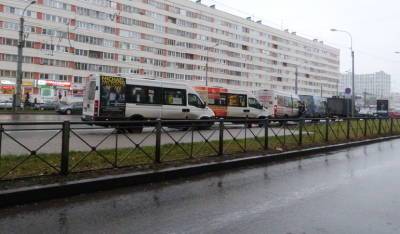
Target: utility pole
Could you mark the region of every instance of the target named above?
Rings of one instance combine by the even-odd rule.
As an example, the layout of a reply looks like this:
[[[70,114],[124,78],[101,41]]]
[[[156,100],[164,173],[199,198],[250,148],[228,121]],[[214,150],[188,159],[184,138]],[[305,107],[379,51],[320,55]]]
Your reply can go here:
[[[354,52],[353,47],[351,42],[351,46],[352,62],[352,117],[355,117],[355,76],[354,59]]]
[[[321,86],[320,95],[322,99],[323,96],[323,84],[321,82]]]
[[[354,60],[355,60],[354,57],[355,57],[353,47],[353,39],[351,33],[348,32],[348,31],[336,29],[331,29],[332,32],[339,32],[346,33],[350,38],[351,46],[350,46],[352,61],[352,113],[351,113],[353,118],[355,115],[355,77]]]
[[[296,65],[295,70],[295,94],[298,95],[298,68]]]
[[[21,104],[22,82],[23,74],[22,70],[23,56],[23,49],[25,45],[24,30],[24,16],[26,11],[28,7],[36,3],[36,1],[31,1],[24,9],[20,18],[19,36],[18,43],[17,65],[16,80],[16,90],[14,94],[13,95],[13,112],[16,112],[17,106],[18,108]]]

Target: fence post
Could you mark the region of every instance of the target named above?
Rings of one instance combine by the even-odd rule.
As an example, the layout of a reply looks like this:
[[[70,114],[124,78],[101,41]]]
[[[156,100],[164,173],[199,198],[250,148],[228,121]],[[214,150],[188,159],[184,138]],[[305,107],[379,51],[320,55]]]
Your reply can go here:
[[[62,140],[61,159],[61,175],[65,175],[64,176],[68,175],[69,171],[69,156],[70,136],[70,122],[68,121],[64,121],[62,125]]]
[[[224,120],[222,117],[219,122],[219,156],[223,156],[224,152]]]
[[[269,129],[267,128],[269,128],[268,124],[269,126],[269,121],[267,117],[264,121],[265,121],[264,126],[264,150],[268,150],[269,148]]]
[[[325,127],[325,141],[328,142],[329,140],[329,130],[330,118],[328,117],[326,118]]]
[[[382,119],[383,118],[379,117],[378,126],[378,135],[381,135],[382,131],[382,128],[381,130],[382,126]]]
[[[159,118],[156,123],[156,133],[155,156],[155,163],[161,163],[161,144],[162,126],[162,122]]]
[[[2,149],[2,142],[3,134],[4,130],[3,125],[0,125],[0,159],[1,161]],[[0,164],[1,166],[1,162],[0,160]]]
[[[368,118],[365,118],[364,121],[364,137],[367,137],[368,131]]]
[[[347,118],[347,129],[346,136],[347,140],[350,140],[351,126],[351,119],[349,118]]]
[[[299,139],[298,144],[300,146],[302,146],[303,142],[303,131],[304,123],[305,121],[303,117],[302,116],[299,120],[299,137],[298,141]]]
[[[393,136],[393,118],[390,118],[390,135]]]

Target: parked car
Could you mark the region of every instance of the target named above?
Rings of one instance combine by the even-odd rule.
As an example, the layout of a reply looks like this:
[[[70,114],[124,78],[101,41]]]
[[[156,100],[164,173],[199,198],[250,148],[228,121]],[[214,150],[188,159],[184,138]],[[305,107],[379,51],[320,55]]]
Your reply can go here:
[[[57,113],[62,114],[70,115],[73,114],[82,114],[83,107],[83,103],[81,102],[74,102],[76,103],[71,103],[69,104],[65,103],[61,103],[57,109]]]
[[[58,107],[60,103],[55,101],[51,102],[48,102],[36,104],[34,107],[34,109],[39,110],[56,110]]]
[[[8,100],[4,100],[6,101],[1,101],[0,104],[0,109],[12,109],[13,102]]]
[[[361,108],[358,114],[359,117],[374,117],[377,115],[377,111],[376,108],[372,108],[366,107],[365,108]]]

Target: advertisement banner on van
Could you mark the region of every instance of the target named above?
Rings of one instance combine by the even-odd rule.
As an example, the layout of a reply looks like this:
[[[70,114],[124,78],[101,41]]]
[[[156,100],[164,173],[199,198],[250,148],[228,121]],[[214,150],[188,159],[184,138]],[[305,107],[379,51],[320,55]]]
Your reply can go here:
[[[100,76],[100,116],[121,117],[125,117],[125,113],[126,103],[125,98],[126,82],[125,78],[120,77],[108,76]]]

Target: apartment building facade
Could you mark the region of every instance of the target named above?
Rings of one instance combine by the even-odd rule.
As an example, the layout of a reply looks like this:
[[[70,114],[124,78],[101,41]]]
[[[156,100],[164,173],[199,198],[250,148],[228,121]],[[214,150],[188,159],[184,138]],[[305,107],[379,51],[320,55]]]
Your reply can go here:
[[[324,96],[336,95],[339,82],[340,51],[317,40],[310,40],[285,31],[272,28],[257,22],[239,17],[196,2],[184,0],[38,0],[25,13],[25,31],[26,39],[23,62],[23,92],[28,93],[42,101],[56,98],[60,95],[64,98],[82,98],[86,77],[93,73],[116,74],[129,74],[133,77],[180,80],[195,85],[204,85],[207,79],[209,86],[215,86],[253,90],[260,89],[273,89],[294,92],[297,67],[299,94],[320,95],[322,88]],[[16,64],[17,57],[18,21],[23,9],[30,1],[24,0],[1,0],[0,8],[0,96],[11,95],[15,90]],[[208,72],[205,71],[208,60]]]
[[[363,97],[367,96],[378,98],[389,98],[391,91],[391,76],[383,71],[367,74],[355,74],[355,94]],[[340,82],[340,89],[342,93],[347,88],[352,88],[352,76],[350,72],[346,72],[348,73],[342,74],[342,78]]]

